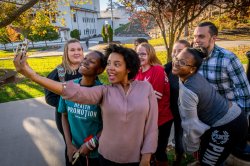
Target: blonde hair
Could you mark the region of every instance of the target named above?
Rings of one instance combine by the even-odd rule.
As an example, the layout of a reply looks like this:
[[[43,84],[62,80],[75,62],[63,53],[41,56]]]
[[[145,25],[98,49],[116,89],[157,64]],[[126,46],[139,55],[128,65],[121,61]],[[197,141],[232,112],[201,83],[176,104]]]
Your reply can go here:
[[[149,66],[150,65],[162,65],[161,61],[160,61],[156,55],[155,49],[154,48],[151,44],[147,43],[143,42],[145,43],[142,43],[136,48],[140,47],[144,47],[146,50],[148,57]]]
[[[76,39],[73,38],[69,40],[65,43],[64,48],[64,52],[62,58],[62,64],[61,64],[62,66],[68,74],[71,74],[75,72],[70,66],[71,66],[71,63],[69,59],[68,54],[69,44],[74,43],[79,43],[80,45],[80,41]],[[82,50],[83,50],[83,49],[81,46]]]

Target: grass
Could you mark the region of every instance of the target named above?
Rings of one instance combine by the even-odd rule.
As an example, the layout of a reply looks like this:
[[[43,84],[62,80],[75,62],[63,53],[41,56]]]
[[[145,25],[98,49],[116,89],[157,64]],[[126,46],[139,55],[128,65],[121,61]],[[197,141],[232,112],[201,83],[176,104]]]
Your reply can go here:
[[[19,74],[18,76],[20,80],[18,83],[10,83],[0,86],[0,103],[18,100],[31,98],[44,96],[44,89],[39,85],[33,82]],[[29,57],[28,62],[33,69],[39,74],[43,76],[47,76],[56,66],[60,64],[62,59],[60,55],[55,57],[48,57],[34,58],[30,58]],[[12,59],[8,59],[10,60],[0,60],[0,69],[14,69],[13,62],[12,64]],[[104,83],[108,83],[107,74],[104,72],[100,77],[101,81]]]
[[[168,165],[172,166],[170,165],[174,165],[174,161],[176,160],[175,151],[174,147],[170,146],[167,147],[168,164]],[[188,154],[186,154],[185,153],[184,158],[181,162],[181,166],[186,166],[190,163],[194,162],[195,160],[193,156]]]
[[[154,46],[160,46],[165,45],[164,42],[163,38],[156,38],[158,39],[153,39],[149,40],[149,42],[152,46],[156,47]],[[129,48],[134,48],[134,44],[122,44],[125,46]]]
[[[39,97],[44,95],[44,92],[42,87],[26,78],[24,78],[20,75],[18,75],[18,76],[20,80],[18,83],[11,83],[0,86],[0,92],[1,94],[0,99],[0,103],[17,100],[30,98]],[[28,61],[31,67],[39,74],[43,76],[47,76],[49,72],[50,72],[61,62],[61,58],[59,55],[58,57],[34,58],[29,58]],[[8,60],[1,60],[0,68],[3,69],[14,69],[13,62],[12,64],[12,59]]]
[[[14,55],[13,51],[6,50],[8,51],[4,50],[0,50],[0,58],[2,58],[13,57],[13,53]]]
[[[219,39],[226,40],[234,41],[237,40],[250,40],[249,34],[244,34],[238,35],[240,34],[235,35],[231,35],[221,34],[219,35]]]
[[[241,47],[240,45],[237,47],[232,47],[226,48],[236,54],[237,56],[243,64],[247,64],[248,62],[248,60],[246,56],[246,52],[250,50],[250,45],[246,46],[247,45],[242,45]]]

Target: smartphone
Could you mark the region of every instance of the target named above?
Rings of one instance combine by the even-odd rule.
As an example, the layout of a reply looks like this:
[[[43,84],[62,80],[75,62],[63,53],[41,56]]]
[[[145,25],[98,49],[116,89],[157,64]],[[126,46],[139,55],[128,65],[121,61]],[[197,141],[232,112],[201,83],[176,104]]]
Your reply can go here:
[[[27,52],[28,48],[29,40],[25,38],[22,43],[18,44],[14,52],[15,54],[16,55],[20,53]]]

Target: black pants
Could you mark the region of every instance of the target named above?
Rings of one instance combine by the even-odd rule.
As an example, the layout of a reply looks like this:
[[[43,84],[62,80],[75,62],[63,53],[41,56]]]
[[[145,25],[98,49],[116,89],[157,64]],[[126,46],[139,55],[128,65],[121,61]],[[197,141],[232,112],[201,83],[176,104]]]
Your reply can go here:
[[[112,161],[106,159],[101,155],[99,155],[99,158],[100,166],[139,166],[139,163],[125,163],[119,164],[121,163],[116,163]]]
[[[61,121],[62,114],[57,111],[57,107],[55,113],[55,117],[56,125],[58,130],[62,135],[64,140],[65,146],[65,163],[67,166],[71,164],[69,161],[67,154],[67,149],[65,140],[64,135],[62,124],[62,119]]]
[[[248,129],[247,121],[246,117],[244,113],[241,113],[239,117],[238,117],[228,124],[216,127],[212,127],[202,135],[201,139],[200,150],[200,155],[199,159],[202,166],[208,166],[206,165],[213,166],[211,165],[219,166],[223,163],[236,146],[245,146],[242,143],[245,139],[247,135],[247,127]]]
[[[157,162],[158,161],[168,161],[166,150],[166,148],[168,144],[169,136],[170,136],[171,128],[173,121],[174,120],[171,120],[158,127],[159,132],[158,137],[158,144],[157,149],[155,154]]]
[[[174,117],[173,122],[174,120],[174,133],[175,149],[175,153],[180,156],[184,153],[183,142],[182,144],[183,129],[181,125],[181,120],[180,116],[179,111],[178,109],[172,110],[174,109],[171,109],[173,117]]]

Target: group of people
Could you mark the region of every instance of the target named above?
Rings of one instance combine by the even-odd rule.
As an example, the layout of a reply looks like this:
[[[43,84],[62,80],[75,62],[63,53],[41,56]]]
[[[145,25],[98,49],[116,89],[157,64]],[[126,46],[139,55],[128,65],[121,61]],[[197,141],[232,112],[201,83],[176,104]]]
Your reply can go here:
[[[26,56],[21,53],[15,56],[14,63],[17,71],[45,88],[47,103],[56,108],[56,124],[64,139],[66,147],[65,151],[66,165],[114,166],[118,165],[131,166],[135,165],[149,166],[152,160],[158,166],[168,166],[168,161],[166,151],[172,124],[174,122],[176,160],[174,165],[180,165],[184,153],[197,153],[200,165],[222,165],[231,152],[236,148],[245,149],[248,125],[246,116],[250,108],[250,87],[242,65],[237,57],[232,53],[214,44],[219,31],[212,22],[200,23],[195,29],[194,34],[193,49],[186,40],[179,40],[173,46],[172,61],[163,66],[158,58],[152,45],[145,39],[139,39],[135,41],[135,48],[131,49],[115,44],[108,45],[104,53],[97,51],[92,51],[85,55],[79,41],[75,39],[69,40],[65,45],[62,64],[49,74],[48,78],[39,75],[29,67]],[[110,85],[102,85],[98,77],[106,69]],[[80,154],[79,158],[74,155]]]

